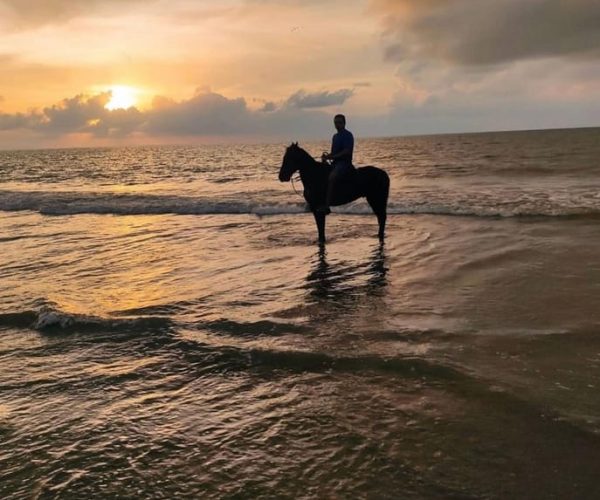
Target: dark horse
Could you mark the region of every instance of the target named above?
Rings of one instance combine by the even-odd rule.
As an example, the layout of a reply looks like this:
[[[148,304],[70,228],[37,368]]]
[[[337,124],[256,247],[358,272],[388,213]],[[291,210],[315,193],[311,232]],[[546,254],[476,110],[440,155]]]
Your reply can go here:
[[[314,215],[318,229],[319,242],[325,242],[325,226],[326,214],[316,209],[324,205],[328,180],[332,167],[316,160],[295,142],[287,148],[279,174],[279,181],[284,182],[289,181],[294,173],[299,170],[301,179],[304,186],[304,197]],[[379,225],[378,236],[380,240],[384,239],[390,181],[386,172],[381,169],[371,166],[367,166],[356,169],[351,173],[337,181],[331,201],[332,206],[344,205],[365,196],[377,218]]]

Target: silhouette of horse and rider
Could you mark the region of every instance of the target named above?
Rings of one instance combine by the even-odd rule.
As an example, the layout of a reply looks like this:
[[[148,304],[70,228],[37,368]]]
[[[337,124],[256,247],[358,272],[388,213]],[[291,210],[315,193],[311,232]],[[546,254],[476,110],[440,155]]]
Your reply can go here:
[[[377,218],[379,226],[378,237],[382,242],[384,238],[389,190],[389,177],[385,171],[373,166],[355,168],[352,163],[354,140],[352,133],[346,129],[346,120],[344,115],[339,114],[334,117],[334,125],[337,131],[332,138],[331,153],[323,153],[320,163],[296,143],[292,143],[286,150],[279,174],[279,180],[287,183],[298,170],[304,187],[304,197],[317,223],[319,243],[325,243],[325,225],[326,217],[330,212],[330,206],[340,206],[365,197]]]

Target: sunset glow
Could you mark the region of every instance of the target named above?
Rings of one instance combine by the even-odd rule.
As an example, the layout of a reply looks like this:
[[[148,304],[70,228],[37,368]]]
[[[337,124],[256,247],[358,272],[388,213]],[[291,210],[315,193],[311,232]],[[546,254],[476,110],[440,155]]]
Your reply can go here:
[[[600,74],[594,49],[597,30],[592,22],[599,8],[590,0],[564,3],[559,17],[552,9],[527,8],[531,2],[463,0],[459,2],[417,2],[406,0],[328,0],[321,2],[287,2],[232,0],[217,2],[178,0],[125,0],[117,2],[55,0],[51,2],[0,0],[0,148],[100,145],[272,141],[328,138],[332,114],[345,112],[356,134],[364,137],[489,130],[595,126],[600,115]],[[524,37],[506,44],[506,25]],[[524,35],[537,30],[541,35],[532,38]]]
[[[600,498],[600,161],[600,0],[0,0],[0,499],[231,498],[587,499]]]
[[[105,108],[109,110],[122,109],[126,109],[135,106],[138,101],[139,90],[132,87],[120,85],[117,85],[110,87],[111,97],[110,101],[106,104]]]

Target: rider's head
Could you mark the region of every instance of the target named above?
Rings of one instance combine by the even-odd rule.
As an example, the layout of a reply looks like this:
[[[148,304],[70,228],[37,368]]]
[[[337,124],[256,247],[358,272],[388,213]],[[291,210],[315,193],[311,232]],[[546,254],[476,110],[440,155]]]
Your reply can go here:
[[[334,125],[336,129],[336,130],[340,131],[344,129],[346,124],[346,119],[344,115],[342,114],[337,114],[334,118]]]

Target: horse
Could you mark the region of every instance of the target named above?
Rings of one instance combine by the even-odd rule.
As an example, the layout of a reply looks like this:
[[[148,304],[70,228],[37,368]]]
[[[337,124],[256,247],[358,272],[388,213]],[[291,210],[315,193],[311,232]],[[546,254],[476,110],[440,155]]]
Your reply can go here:
[[[279,174],[279,181],[284,182],[290,181],[295,172],[299,171],[304,188],[304,197],[315,219],[318,230],[318,239],[320,243],[325,243],[325,230],[326,214],[317,208],[324,206],[329,175],[333,167],[329,164],[317,161],[296,142],[287,147]],[[339,206],[352,202],[364,196],[377,217],[379,226],[378,237],[380,241],[384,241],[390,180],[388,174],[382,169],[372,166],[353,168],[353,172],[337,180],[332,197],[331,206]]]

